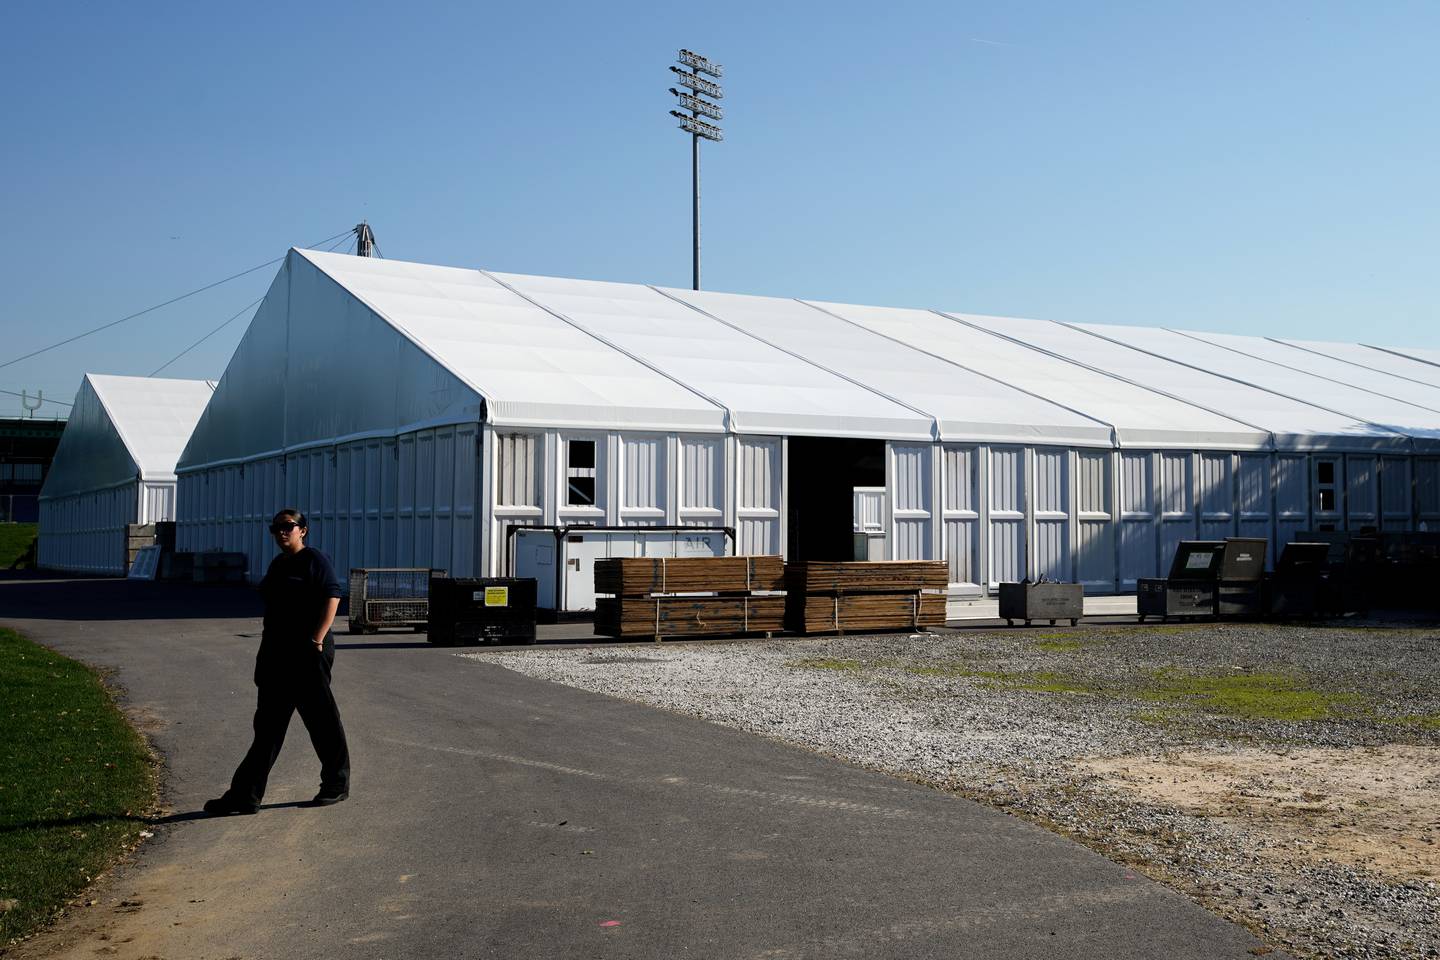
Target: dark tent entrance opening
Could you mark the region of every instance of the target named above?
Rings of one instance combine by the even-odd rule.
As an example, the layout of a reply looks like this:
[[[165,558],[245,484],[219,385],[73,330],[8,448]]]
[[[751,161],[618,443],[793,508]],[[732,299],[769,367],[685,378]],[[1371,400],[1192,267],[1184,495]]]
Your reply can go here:
[[[855,487],[885,487],[885,442],[880,440],[790,437],[788,451],[788,479],[785,500],[787,507],[787,551],[789,560],[849,561],[855,559],[854,516]]]

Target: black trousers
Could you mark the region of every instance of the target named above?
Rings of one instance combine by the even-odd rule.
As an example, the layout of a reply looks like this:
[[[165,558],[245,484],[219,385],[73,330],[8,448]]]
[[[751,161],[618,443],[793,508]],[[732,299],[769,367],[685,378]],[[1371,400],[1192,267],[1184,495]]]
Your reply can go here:
[[[321,763],[321,789],[328,792],[349,790],[349,755],[344,731],[330,685],[334,654],[329,640],[324,651],[317,651],[307,639],[281,652],[267,650],[263,644],[254,671],[259,696],[254,717],[254,741],[232,778],[230,796],[257,803],[263,800],[269,773],[282,747],[292,715],[298,711]]]

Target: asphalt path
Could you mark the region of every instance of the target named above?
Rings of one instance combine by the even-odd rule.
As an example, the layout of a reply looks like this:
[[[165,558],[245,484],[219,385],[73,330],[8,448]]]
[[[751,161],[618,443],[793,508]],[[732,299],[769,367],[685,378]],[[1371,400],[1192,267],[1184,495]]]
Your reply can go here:
[[[840,958],[1249,958],[1259,941],[1173,892],[1058,836],[960,798],[705,722],[532,679],[431,646],[415,635],[338,636],[334,687],[348,733],[354,769],[351,800],[325,809],[301,807],[318,786],[318,763],[297,717],[258,816],[208,818],[199,813],[203,800],[220,794],[248,744],[260,608],[248,590],[128,581],[0,579],[0,621],[61,652],[114,673],[125,706],[165,759],[165,810],[146,846],[90,894],[96,901],[16,952],[19,957],[216,958]]]

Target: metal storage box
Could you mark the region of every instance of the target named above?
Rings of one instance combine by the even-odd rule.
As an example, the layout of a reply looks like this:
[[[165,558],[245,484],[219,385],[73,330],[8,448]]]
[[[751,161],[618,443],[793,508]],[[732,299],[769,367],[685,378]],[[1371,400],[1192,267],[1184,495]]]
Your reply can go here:
[[[1083,615],[1083,585],[1076,583],[1024,583],[1004,582],[999,585],[999,616],[1007,620],[1007,625],[1013,626],[1015,620],[1023,620],[1028,627],[1032,620],[1048,620],[1052,626],[1057,620],[1069,619],[1073,627]]]
[[[406,627],[417,630],[425,629],[428,619],[429,582],[432,576],[444,576],[446,572],[422,568],[352,568],[349,573],[349,633],[373,634],[383,627]]]
[[[1221,558],[1215,610],[1216,615],[1259,618],[1266,612],[1263,593],[1264,570],[1269,542],[1262,538],[1226,538]]]
[[[441,645],[481,642],[523,644],[534,643],[536,635],[536,581],[532,578],[452,578],[434,577],[429,583],[429,642]]]
[[[1223,541],[1181,541],[1177,546],[1168,578],[1141,578],[1137,585],[1137,612],[1142,623],[1148,616],[1158,616],[1163,620],[1173,616],[1214,615],[1220,564],[1225,545]]]

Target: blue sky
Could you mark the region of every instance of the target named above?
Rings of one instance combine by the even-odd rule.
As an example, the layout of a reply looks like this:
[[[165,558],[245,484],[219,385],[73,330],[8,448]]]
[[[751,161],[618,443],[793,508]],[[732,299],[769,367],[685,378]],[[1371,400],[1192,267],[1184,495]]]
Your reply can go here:
[[[699,9],[697,4],[53,4],[6,5],[0,17],[0,124],[6,135],[0,155],[0,363],[370,220],[388,258],[592,278],[689,286],[689,142],[667,115],[672,55],[685,45],[725,64],[726,143],[704,148],[703,285],[710,289],[1050,318],[1440,347],[1440,190],[1436,190],[1440,72],[1433,67],[1440,3],[731,3]],[[83,371],[147,374],[265,291],[272,268],[0,372],[0,387],[71,400]],[[167,370],[165,375],[218,378],[244,327],[244,316]],[[0,393],[0,415],[18,412],[20,400]]]

